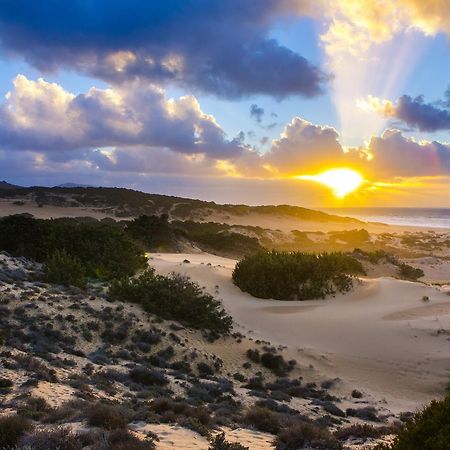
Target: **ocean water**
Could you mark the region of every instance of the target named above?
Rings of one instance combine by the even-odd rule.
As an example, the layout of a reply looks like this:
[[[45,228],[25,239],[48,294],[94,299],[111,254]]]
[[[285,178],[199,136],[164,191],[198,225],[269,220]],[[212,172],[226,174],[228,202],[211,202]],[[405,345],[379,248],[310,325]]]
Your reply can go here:
[[[378,222],[394,225],[398,225],[440,228],[450,228],[450,208],[400,208],[376,207],[374,208],[345,208],[327,209],[326,212],[355,218],[365,221]]]

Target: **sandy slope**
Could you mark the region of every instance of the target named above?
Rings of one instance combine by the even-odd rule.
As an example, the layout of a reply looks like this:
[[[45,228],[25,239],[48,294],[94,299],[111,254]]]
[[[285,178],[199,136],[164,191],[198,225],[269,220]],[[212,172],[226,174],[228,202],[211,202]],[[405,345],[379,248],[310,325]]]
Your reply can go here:
[[[442,395],[450,373],[450,297],[444,292],[429,286],[386,278],[362,280],[351,293],[324,301],[288,302],[256,299],[240,291],[231,281],[231,273],[236,261],[207,254],[152,254],[150,263],[161,273],[176,271],[187,274],[212,293],[218,290],[225,306],[243,332],[255,338],[266,339],[275,344],[285,344],[301,364],[311,364],[322,373],[332,377],[341,377],[348,391],[349,387],[360,389],[382,402],[394,412],[412,410],[434,398]],[[423,302],[422,296],[429,296],[430,302]],[[182,263],[187,258],[191,263]]]

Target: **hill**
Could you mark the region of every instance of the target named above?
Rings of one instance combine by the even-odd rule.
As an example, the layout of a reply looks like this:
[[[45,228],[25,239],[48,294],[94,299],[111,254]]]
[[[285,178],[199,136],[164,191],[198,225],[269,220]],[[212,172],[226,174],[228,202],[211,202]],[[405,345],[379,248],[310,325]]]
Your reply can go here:
[[[36,187],[20,188],[12,185],[7,189],[0,189],[0,199],[11,199],[17,201],[26,201],[40,207],[51,206],[74,208],[90,208],[98,212],[118,218],[127,218],[136,217],[143,214],[152,215],[158,215],[167,214],[170,219],[203,221],[208,217],[208,221],[225,222],[228,216],[243,217],[255,214],[262,216],[273,216],[322,223],[331,222],[345,224],[357,224],[362,222],[352,218],[339,216],[301,207],[286,205],[269,205],[255,206],[224,204],[180,197],[156,194],[151,194],[123,188],[87,187],[72,187],[70,184],[51,188],[35,186]],[[210,217],[215,215],[218,220],[211,220]]]
[[[19,189],[22,187],[15,185],[11,184],[5,181],[0,181],[0,191],[5,190],[14,190]]]

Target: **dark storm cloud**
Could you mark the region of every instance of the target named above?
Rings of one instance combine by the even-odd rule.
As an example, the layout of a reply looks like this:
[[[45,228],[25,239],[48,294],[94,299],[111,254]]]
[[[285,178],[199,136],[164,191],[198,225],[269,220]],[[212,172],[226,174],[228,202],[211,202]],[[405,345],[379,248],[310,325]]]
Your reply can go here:
[[[320,93],[328,77],[303,57],[268,37],[270,26],[279,19],[297,14],[301,9],[303,0],[98,0],[89,2],[84,0],[48,0],[44,2],[16,0],[12,2],[3,1],[0,11],[0,42],[4,51],[23,56],[29,63],[44,71],[65,67],[76,69],[115,83],[143,77],[157,83],[171,82],[224,97],[237,97],[254,94],[266,94],[278,97],[297,94],[309,97]]]

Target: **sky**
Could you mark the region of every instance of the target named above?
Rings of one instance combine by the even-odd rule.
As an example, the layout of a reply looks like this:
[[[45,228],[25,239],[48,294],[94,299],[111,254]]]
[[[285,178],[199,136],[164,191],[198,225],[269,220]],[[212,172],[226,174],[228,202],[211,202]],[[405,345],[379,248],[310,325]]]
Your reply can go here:
[[[0,2],[0,179],[20,185],[55,185],[68,182],[93,185],[128,187],[144,191],[212,200],[222,203],[291,204],[312,207],[378,206],[450,207],[450,0],[90,0],[57,1],[14,0]]]

